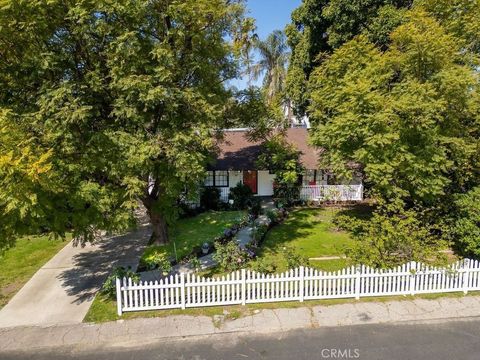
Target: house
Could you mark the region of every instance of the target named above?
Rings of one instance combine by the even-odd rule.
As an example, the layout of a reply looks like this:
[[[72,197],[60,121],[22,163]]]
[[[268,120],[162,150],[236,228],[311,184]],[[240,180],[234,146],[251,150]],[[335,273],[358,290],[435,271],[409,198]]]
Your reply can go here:
[[[263,150],[262,143],[258,141],[249,141],[248,136],[248,129],[229,129],[224,131],[224,138],[219,144],[219,151],[213,164],[209,167],[204,184],[207,187],[215,187],[219,189],[222,201],[228,201],[228,196],[231,188],[235,187],[239,182],[248,185],[256,196],[273,196],[274,190],[275,174],[268,169],[258,168],[257,161]],[[338,181],[333,174],[328,171],[318,168],[321,153],[319,149],[308,144],[308,128],[291,127],[286,132],[286,141],[295,146],[300,152],[300,160],[306,171],[300,176],[299,183],[301,200],[308,200],[362,201],[363,197],[363,188],[361,178],[357,177],[349,182]]]

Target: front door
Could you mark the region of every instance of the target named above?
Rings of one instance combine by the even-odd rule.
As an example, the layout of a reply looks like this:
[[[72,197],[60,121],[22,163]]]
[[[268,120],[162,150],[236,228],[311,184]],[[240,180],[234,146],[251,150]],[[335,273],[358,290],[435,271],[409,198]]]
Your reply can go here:
[[[257,171],[253,170],[254,171],[243,171],[243,183],[248,186],[249,186],[253,193],[256,194],[257,194],[257,183],[258,185],[257,178]]]

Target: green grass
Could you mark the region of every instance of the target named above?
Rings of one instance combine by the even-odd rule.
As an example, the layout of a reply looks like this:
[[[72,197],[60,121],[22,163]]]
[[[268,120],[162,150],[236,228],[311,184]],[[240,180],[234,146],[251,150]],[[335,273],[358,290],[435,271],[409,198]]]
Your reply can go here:
[[[304,307],[311,308],[315,306],[330,306],[350,303],[367,302],[376,302],[405,301],[417,299],[424,299],[431,300],[441,298],[457,298],[467,296],[478,296],[480,292],[470,292],[465,296],[463,292],[447,293],[425,294],[410,296],[401,296],[367,297],[362,298],[358,301],[352,298],[342,299],[310,300],[303,302],[298,301],[248,304],[245,306],[237,305],[194,308],[183,310],[179,309],[131,312],[124,313],[121,317],[116,314],[116,301],[107,299],[98,294],[83,321],[89,323],[99,323],[124,319],[159,317],[164,317],[176,315],[202,316],[213,317],[216,315],[225,315],[225,319],[236,319],[254,314],[256,310],[269,309],[294,308]]]
[[[200,246],[206,242],[212,243],[214,239],[223,233],[223,231],[242,219],[247,213],[243,211],[209,211],[190,218],[180,219],[169,231],[169,235],[171,240],[169,244],[162,248],[166,251],[169,257],[175,258],[175,247],[176,249],[177,259],[180,260],[189,254],[195,246]],[[146,252],[151,251],[147,248]]]
[[[338,230],[332,222],[334,216],[340,211],[344,212],[352,210],[342,210],[334,208],[322,208],[318,209],[297,209],[292,211],[286,221],[269,231],[262,245],[262,248],[258,255],[259,259],[275,264],[277,271],[284,271],[288,267],[284,255],[284,248],[289,247],[299,254],[306,258],[311,258],[331,256],[343,256],[347,247],[351,246],[353,242],[348,233]],[[331,271],[340,269],[346,266],[346,259],[333,259],[335,260],[311,261],[311,266],[327,271]],[[362,211],[356,210],[360,214],[355,216],[361,216]]]
[[[4,254],[0,256],[0,308],[6,305],[19,289],[32,277],[34,273],[53,257],[56,253],[66,245],[66,241],[50,239],[48,236],[31,236],[23,238],[17,240],[15,246],[7,250]]]

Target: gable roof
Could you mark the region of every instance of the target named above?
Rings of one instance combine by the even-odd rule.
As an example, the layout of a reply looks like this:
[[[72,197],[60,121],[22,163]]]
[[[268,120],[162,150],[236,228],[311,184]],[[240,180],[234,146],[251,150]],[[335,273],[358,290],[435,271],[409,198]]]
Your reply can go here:
[[[219,152],[215,161],[210,167],[211,170],[269,170],[267,169],[257,169],[256,162],[259,156],[263,151],[262,141],[249,141],[248,136],[248,130],[244,129],[233,129],[231,130],[225,130],[223,140],[218,144]],[[289,128],[286,132],[286,141],[294,146],[301,152],[300,159],[303,166],[307,169],[318,169],[320,150],[308,144],[308,130],[305,128]]]

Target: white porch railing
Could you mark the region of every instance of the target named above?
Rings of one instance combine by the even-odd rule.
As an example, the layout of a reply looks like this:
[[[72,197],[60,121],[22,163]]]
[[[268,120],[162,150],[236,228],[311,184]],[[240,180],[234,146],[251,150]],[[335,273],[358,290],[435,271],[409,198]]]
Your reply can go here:
[[[117,311],[120,316],[123,312],[132,311],[196,307],[286,301],[300,301],[318,299],[353,298],[357,299],[361,297],[395,295],[411,295],[428,293],[465,292],[480,289],[480,262],[475,260],[464,259],[446,268],[431,267],[420,263],[411,262],[393,269],[375,269],[364,266],[350,267],[334,272],[325,272],[314,269],[302,267],[279,274],[262,274],[243,269],[221,277],[213,278],[206,278],[188,274],[183,274],[168,277],[160,281],[132,283],[131,279],[116,279]]]
[[[300,192],[300,199],[306,201],[363,201],[363,185],[310,185],[308,186],[302,186]]]

